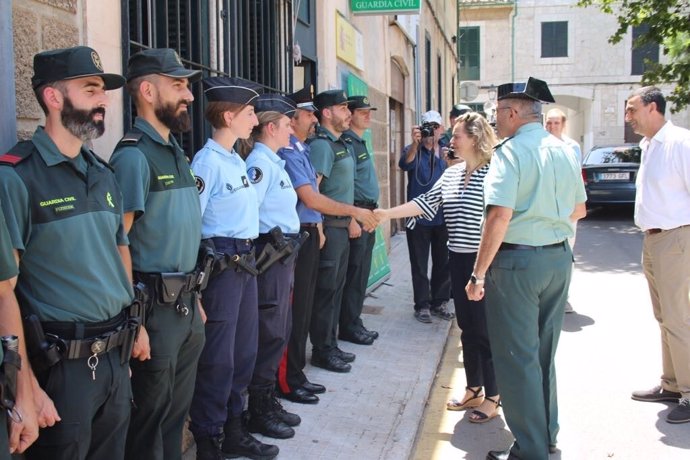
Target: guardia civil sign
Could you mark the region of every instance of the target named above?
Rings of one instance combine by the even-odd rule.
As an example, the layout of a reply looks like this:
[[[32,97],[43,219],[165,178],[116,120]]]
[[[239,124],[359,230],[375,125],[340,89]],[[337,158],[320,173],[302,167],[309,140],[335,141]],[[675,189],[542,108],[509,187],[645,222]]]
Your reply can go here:
[[[351,9],[354,14],[418,14],[420,11],[421,0],[351,0]]]

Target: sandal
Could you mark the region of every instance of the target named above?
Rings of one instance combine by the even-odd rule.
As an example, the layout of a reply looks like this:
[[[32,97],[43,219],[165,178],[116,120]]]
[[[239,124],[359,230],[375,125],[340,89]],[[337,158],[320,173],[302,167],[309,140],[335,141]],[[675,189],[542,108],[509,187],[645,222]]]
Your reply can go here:
[[[496,406],[495,410],[491,414],[487,414],[477,409],[473,410],[470,414],[469,421],[472,423],[479,423],[477,424],[485,423],[489,421],[499,415],[498,409],[501,405],[500,400],[495,400],[489,397],[485,397],[485,401],[489,401]]]
[[[460,401],[458,399],[454,398],[449,401],[446,406],[447,410],[454,411],[460,411],[472,408],[478,407],[482,403],[484,399],[484,395],[481,387],[474,390],[469,387],[465,389],[473,394],[473,396],[467,399]]]

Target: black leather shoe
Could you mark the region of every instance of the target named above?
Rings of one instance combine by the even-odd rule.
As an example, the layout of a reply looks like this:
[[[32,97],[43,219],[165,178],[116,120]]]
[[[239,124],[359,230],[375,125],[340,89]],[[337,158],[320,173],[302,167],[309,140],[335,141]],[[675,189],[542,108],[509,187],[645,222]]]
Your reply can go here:
[[[379,335],[378,331],[368,330],[366,327],[362,326],[363,331],[367,334],[371,336],[375,339],[378,339]]]
[[[313,394],[321,394],[326,392],[326,387],[320,384],[313,383],[309,381],[305,381],[302,385],[302,388]]]
[[[344,332],[339,335],[339,339],[361,345],[372,345],[374,341],[374,337],[368,334],[363,331],[354,331]]]
[[[345,362],[334,354],[329,355],[324,357],[316,355],[317,356],[312,356],[311,363],[312,365],[331,371],[341,373],[345,373],[350,372],[351,368],[350,364]]]
[[[511,453],[511,449],[508,449],[504,451],[490,451],[487,455],[486,460],[521,460],[516,455]]]
[[[333,351],[332,354],[334,355],[346,363],[350,363],[355,361],[356,357],[357,356],[353,353],[346,352],[336,347]]]
[[[303,387],[297,387],[292,389],[289,393],[285,393],[281,392],[279,393],[281,397],[288,400],[296,403],[309,404],[316,404],[319,402],[319,398],[314,394]]]
[[[657,386],[649,390],[645,390],[637,391],[633,392],[631,396],[633,400],[649,402],[661,402],[665,401],[672,402],[677,402],[683,396],[679,393],[663,389],[661,386]]]

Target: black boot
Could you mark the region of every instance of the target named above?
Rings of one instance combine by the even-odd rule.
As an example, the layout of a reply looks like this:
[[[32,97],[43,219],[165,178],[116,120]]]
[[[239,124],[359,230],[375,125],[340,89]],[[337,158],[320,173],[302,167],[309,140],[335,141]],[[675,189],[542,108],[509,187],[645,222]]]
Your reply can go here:
[[[222,433],[218,434],[219,435],[205,437],[195,438],[196,446],[196,460],[225,460],[225,457],[221,451],[221,447],[224,437]]]
[[[222,444],[222,454],[227,458],[233,458],[244,457],[256,460],[273,460],[279,453],[279,449],[276,445],[263,444],[251,435],[247,430],[241,417],[233,417],[224,425],[225,439]]]
[[[295,434],[294,430],[284,422],[274,410],[272,401],[273,399],[273,388],[265,389],[249,389],[249,421],[247,427],[250,433],[259,433],[266,436],[279,439],[285,439],[292,438]]]
[[[273,411],[277,414],[278,418],[282,421],[287,425],[291,427],[297,426],[301,423],[301,419],[299,415],[292,413],[286,411],[278,399],[276,393],[272,391],[271,406]]]

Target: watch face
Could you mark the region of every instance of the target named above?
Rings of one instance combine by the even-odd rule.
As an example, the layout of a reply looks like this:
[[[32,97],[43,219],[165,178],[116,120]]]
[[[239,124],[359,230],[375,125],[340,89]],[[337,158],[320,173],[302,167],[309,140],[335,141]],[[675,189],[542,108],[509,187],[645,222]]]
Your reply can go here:
[[[471,276],[470,281],[472,284],[476,284],[477,283],[477,279],[476,276],[472,275]]]

